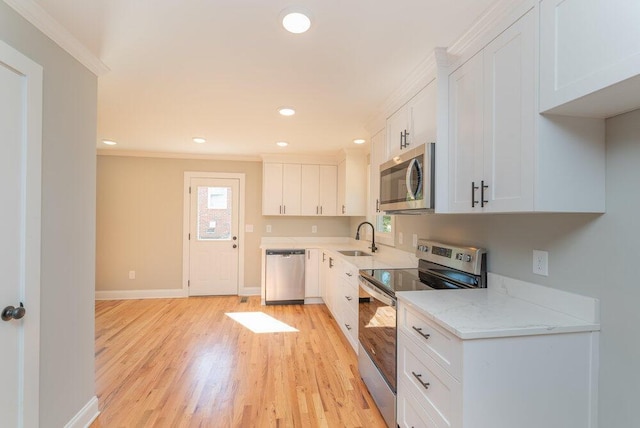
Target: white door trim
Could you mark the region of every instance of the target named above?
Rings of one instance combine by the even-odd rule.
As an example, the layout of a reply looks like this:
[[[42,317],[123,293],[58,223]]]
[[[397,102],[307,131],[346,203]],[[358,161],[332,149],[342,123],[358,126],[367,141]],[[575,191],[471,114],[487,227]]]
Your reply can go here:
[[[22,178],[26,192],[26,198],[22,201],[25,224],[30,224],[28,231],[21,237],[24,254],[21,267],[24,273],[23,295],[22,296],[27,311],[24,320],[24,336],[22,365],[19,375],[22,381],[23,390],[21,408],[22,419],[20,426],[29,427],[39,427],[40,335],[40,280],[41,258],[41,168],[42,134],[43,82],[43,68],[7,44],[0,40],[0,61],[24,76],[26,83],[26,133],[23,137],[27,148],[22,161],[26,171]]]
[[[245,287],[244,280],[244,266],[245,254],[244,249],[245,241],[244,236],[245,214],[245,173],[204,172],[184,172],[183,207],[183,275],[182,288],[186,296],[188,296],[188,286],[190,261],[189,256],[189,239],[188,239],[190,223],[190,199],[189,188],[191,179],[196,178],[229,179],[239,179],[239,218],[238,239],[240,250],[238,256],[238,294],[242,294]]]

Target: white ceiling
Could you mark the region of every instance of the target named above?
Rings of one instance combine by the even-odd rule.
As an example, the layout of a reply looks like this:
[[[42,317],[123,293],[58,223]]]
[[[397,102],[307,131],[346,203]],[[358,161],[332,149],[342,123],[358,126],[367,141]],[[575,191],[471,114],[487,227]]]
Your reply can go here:
[[[111,69],[98,79],[98,148],[109,150],[100,140],[109,139],[117,141],[116,150],[245,155],[280,153],[330,154],[341,148],[353,147],[353,138],[368,138],[365,123],[416,67],[438,46],[448,46],[466,31],[495,0],[300,0],[295,3],[282,0],[36,0],[43,8]],[[313,13],[312,29],[298,36],[287,32],[279,24],[280,12],[289,6],[303,6]],[[294,106],[298,113],[292,117],[282,117],[277,112],[277,106]],[[209,141],[199,146],[190,140],[198,135]],[[274,145],[280,139],[291,144],[285,150]]]

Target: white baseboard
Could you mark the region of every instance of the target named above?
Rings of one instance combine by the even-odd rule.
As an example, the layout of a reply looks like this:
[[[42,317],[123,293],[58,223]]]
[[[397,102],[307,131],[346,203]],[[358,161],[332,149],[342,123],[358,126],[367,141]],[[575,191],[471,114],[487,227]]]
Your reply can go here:
[[[94,420],[98,417],[99,413],[98,400],[96,396],[95,396],[90,399],[80,411],[66,424],[64,428],[85,428],[89,427]]]
[[[123,290],[101,291],[95,291],[95,300],[117,300],[140,299],[169,298],[183,298],[188,297],[188,291],[181,289],[157,289],[153,290]]]
[[[239,295],[242,296],[251,296],[260,295],[261,293],[261,287],[245,287],[240,290]]]

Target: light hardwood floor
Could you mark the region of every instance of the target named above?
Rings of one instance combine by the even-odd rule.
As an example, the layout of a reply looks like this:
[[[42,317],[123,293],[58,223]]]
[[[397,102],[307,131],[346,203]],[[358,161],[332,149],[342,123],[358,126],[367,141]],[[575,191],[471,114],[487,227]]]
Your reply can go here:
[[[250,297],[245,304],[235,296],[96,302],[96,385],[101,413],[91,428],[134,427],[360,427],[374,428],[386,426],[358,373],[356,356],[324,305],[261,306],[259,297]],[[298,330],[294,332],[254,333],[225,314],[234,312],[262,312]]]

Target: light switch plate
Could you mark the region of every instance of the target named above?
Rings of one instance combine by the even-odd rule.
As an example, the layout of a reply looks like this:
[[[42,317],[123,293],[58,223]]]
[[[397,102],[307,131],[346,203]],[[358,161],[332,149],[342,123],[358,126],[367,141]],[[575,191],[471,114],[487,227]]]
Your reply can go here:
[[[134,279],[136,278],[136,272],[132,270],[133,271],[129,271],[129,279],[133,280]]]
[[[548,252],[541,250],[533,250],[533,273],[539,275],[548,276]]]
[[[266,231],[267,233],[271,233],[272,231],[272,225],[266,225]]]

